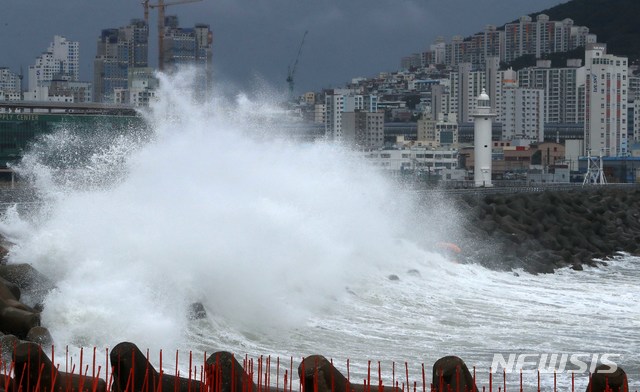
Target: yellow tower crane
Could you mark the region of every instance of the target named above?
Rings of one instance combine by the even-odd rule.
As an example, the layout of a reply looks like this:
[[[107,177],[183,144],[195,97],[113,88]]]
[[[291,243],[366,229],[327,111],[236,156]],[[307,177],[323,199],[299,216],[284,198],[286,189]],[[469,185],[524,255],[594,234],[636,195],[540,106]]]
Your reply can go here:
[[[190,3],[199,2],[203,0],[177,0],[165,3],[164,0],[158,0],[158,4],[149,4],[149,0],[141,0],[144,8],[144,17],[145,21],[149,26],[149,9],[158,9],[158,21],[157,25],[158,31],[158,68],[161,72],[164,67],[164,45],[165,11],[166,7],[169,6]]]

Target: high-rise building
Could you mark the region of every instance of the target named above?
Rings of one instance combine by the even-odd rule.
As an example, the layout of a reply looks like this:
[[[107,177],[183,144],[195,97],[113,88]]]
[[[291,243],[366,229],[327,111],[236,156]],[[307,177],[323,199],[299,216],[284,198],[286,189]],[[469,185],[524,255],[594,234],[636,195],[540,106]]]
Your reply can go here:
[[[550,21],[548,16],[544,14],[539,14],[534,22],[530,16],[521,16],[517,22],[505,24],[504,50],[502,58],[506,63],[524,55],[534,55],[538,58],[547,53],[563,52],[577,48],[596,41],[596,36],[589,33],[588,27],[573,26],[573,22],[570,18],[562,21]]]
[[[22,99],[21,94],[21,77],[17,74],[5,67],[0,67],[0,101],[13,100],[18,100]]]
[[[477,67],[482,68],[487,64],[486,59],[490,57],[497,57],[504,62],[510,62],[521,56],[530,55],[540,58],[549,53],[565,52],[580,47],[584,47],[589,43],[596,43],[596,35],[590,33],[587,27],[573,25],[573,20],[567,19],[560,21],[550,21],[548,16],[544,14],[539,14],[535,21],[529,16],[521,16],[517,22],[506,24],[502,30],[493,25],[487,25],[483,31],[466,38],[459,35],[453,36],[450,43],[446,43],[442,37],[438,37],[426,52],[420,54],[421,65],[426,66],[438,64],[443,64],[454,67],[464,63],[470,63]]]
[[[483,91],[483,88],[486,84],[486,72],[474,69],[471,63],[461,63],[458,67],[458,72],[454,72],[450,74],[452,100],[455,101],[454,105],[451,109],[456,111],[458,121],[463,122],[469,122],[473,121],[472,113],[475,109],[475,106],[477,101],[476,97]]]
[[[518,79],[520,87],[535,89],[543,89],[545,96],[544,123],[573,124],[582,123],[584,119],[584,98],[585,68],[579,64],[580,60],[569,62],[569,66],[562,68],[551,68],[549,60],[539,60],[536,67],[522,69],[518,71]]]
[[[431,56],[431,60],[432,64],[446,64],[446,43],[443,36],[439,36],[434,43],[430,47],[430,52],[434,54]]]
[[[346,112],[342,113],[342,141],[351,145],[366,149],[373,149],[382,147],[384,143],[384,111],[374,112],[369,112],[357,110],[352,112]]]
[[[164,67],[163,71],[172,72],[182,66],[189,65],[195,65],[197,70],[198,84],[210,88],[212,83],[212,52],[213,34],[208,24],[197,24],[192,28],[180,28],[177,16],[165,16],[165,29],[163,37],[163,61]]]
[[[73,102],[73,97],[66,95],[60,96],[49,92],[52,81],[65,82],[78,82],[79,74],[79,43],[74,41],[69,41],[64,37],[56,35],[47,50],[40,55],[36,60],[35,64],[29,67],[28,76],[28,89],[24,96],[25,100],[48,100],[68,102]]]
[[[465,41],[465,50],[462,59],[465,62],[470,62],[475,65],[484,66],[485,62],[488,57],[499,57],[501,53],[501,45],[504,32],[497,30],[496,26],[492,25],[487,25],[484,31],[474,35],[467,41]]]
[[[450,44],[446,44],[445,59],[445,64],[453,66],[457,65],[463,62],[464,48],[465,43],[463,36],[457,35],[453,36]]]
[[[449,79],[446,79],[439,84],[438,84],[431,87],[431,118],[437,118],[440,114],[455,113],[456,111],[453,107],[457,108],[457,105],[452,105],[452,101],[450,91],[450,83],[442,83],[445,82],[450,82]]]
[[[503,118],[502,139],[507,140],[521,139],[522,140],[528,140],[533,143],[544,141],[544,90],[519,87],[515,85],[507,86],[506,85],[503,90],[501,117]]]
[[[628,93],[628,99],[633,101],[640,100],[640,76],[628,75],[629,86]]]
[[[413,68],[417,68],[422,66],[422,58],[420,53],[413,53],[413,54],[403,57],[401,60],[400,68],[404,70],[409,70]]]
[[[585,149],[593,155],[614,156],[626,156],[628,152],[627,117],[628,77],[628,58],[606,54],[606,44],[588,44],[585,53],[586,81],[585,86]]]
[[[94,61],[94,99],[98,102],[114,102],[115,98],[114,89],[128,89],[129,69],[134,68],[143,68],[148,66],[148,25],[142,20],[135,19],[127,26],[118,28],[104,29],[98,39],[97,46],[97,54]]]
[[[314,103],[313,118],[313,122],[317,124],[326,124],[326,104],[324,103],[316,103],[315,105]]]
[[[55,79],[59,80],[78,81],[79,77],[79,42],[69,41],[64,37],[56,35],[47,50],[38,57],[35,64],[29,67],[29,76],[28,81],[29,91],[35,91],[42,82],[47,82]]]
[[[344,98],[343,112],[364,111],[372,113],[377,112],[378,108],[378,95],[373,95],[347,94]]]
[[[114,89],[114,103],[119,104],[127,104],[138,107],[143,106],[143,107],[148,106],[150,102],[155,96],[155,92],[159,84],[158,80],[155,76],[154,70],[149,67],[136,67],[134,68],[129,68],[128,75],[128,88],[118,88]]]
[[[634,141],[636,143],[640,141],[640,100],[635,100],[630,103],[631,107],[633,126],[632,133]]]
[[[344,111],[344,95],[336,90],[330,90],[325,95],[325,107],[326,113],[325,120],[325,136],[330,140],[338,141],[342,139],[342,114]]]
[[[458,143],[458,123],[455,113],[441,113],[435,117],[427,115],[417,121],[417,141],[429,147],[436,148],[446,147],[447,148],[457,147]]]
[[[343,141],[345,136],[350,141],[354,142],[359,145],[363,146],[367,143],[377,143],[377,129],[374,125],[378,118],[378,95],[368,95],[352,94],[350,90],[346,89],[332,89],[325,92],[324,114],[325,122],[325,136],[330,140]],[[344,136],[343,129],[344,114],[357,112],[375,114],[375,116],[362,117],[354,116],[349,117],[351,122],[349,126],[351,134]],[[362,129],[363,124],[367,125],[368,129],[366,136],[354,136],[354,129]]]
[[[79,81],[79,42],[69,41],[63,36],[54,36],[54,40],[45,52],[38,57],[35,64],[29,67],[29,75],[28,90],[23,93],[24,100],[33,101],[72,102],[88,102],[92,100],[91,83]]]

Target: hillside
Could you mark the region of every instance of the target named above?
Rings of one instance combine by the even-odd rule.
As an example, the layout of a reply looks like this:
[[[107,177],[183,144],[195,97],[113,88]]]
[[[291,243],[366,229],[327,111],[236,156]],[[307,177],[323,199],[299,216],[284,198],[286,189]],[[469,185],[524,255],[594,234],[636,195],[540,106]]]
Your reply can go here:
[[[640,0],[572,0],[557,6],[529,15],[534,18],[541,13],[548,15],[551,20],[562,20],[566,18],[572,19],[575,25],[588,27],[591,33],[596,34],[599,42],[607,44],[607,53],[628,57],[631,63],[638,63],[640,59]]]

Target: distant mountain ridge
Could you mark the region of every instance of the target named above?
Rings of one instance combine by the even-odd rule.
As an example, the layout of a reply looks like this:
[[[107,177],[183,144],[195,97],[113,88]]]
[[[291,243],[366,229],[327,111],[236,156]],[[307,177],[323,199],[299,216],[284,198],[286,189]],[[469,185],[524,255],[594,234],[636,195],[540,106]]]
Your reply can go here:
[[[640,0],[570,0],[570,1],[530,15],[533,19],[540,14],[547,14],[550,20],[555,20],[559,21],[568,18],[572,19],[575,25],[588,27],[590,32],[597,35],[598,43],[607,43],[607,53],[628,57],[630,64],[638,64],[640,60]]]

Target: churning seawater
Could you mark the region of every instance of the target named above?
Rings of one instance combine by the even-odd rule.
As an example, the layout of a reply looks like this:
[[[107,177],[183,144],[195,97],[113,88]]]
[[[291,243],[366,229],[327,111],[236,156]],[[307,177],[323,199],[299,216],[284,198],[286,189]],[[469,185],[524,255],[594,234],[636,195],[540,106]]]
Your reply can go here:
[[[40,140],[16,167],[41,202],[29,210],[11,205],[3,215],[0,232],[14,243],[10,253],[10,263],[29,263],[55,281],[56,288],[44,299],[43,324],[50,329],[56,344],[77,347],[111,347],[128,340],[152,352],[178,350],[201,352],[228,351],[244,356],[272,355],[296,360],[313,353],[332,358],[341,371],[349,358],[354,379],[366,377],[367,361],[381,361],[387,375],[393,363],[410,365],[410,379],[420,381],[419,366],[424,362],[428,375],[434,361],[445,355],[457,355],[478,369],[478,378],[485,381],[495,353],[615,354],[614,360],[626,370],[634,387],[637,382],[640,360],[637,343],[640,339],[640,258],[622,254],[602,267],[575,271],[568,269],[547,275],[493,271],[474,264],[453,264],[433,248],[438,241],[455,241],[463,250],[474,242],[459,236],[460,215],[444,196],[424,198],[407,191],[347,149],[330,143],[295,143],[278,129],[281,114],[271,106],[242,97],[230,104],[215,99],[202,103],[192,97],[188,73],[164,79],[158,101],[146,115],[150,131],[139,131],[63,129]],[[189,321],[188,308],[197,301],[207,309],[207,319]],[[545,375],[543,386],[553,382],[553,376]],[[535,375],[527,375],[526,383],[533,384]]]

